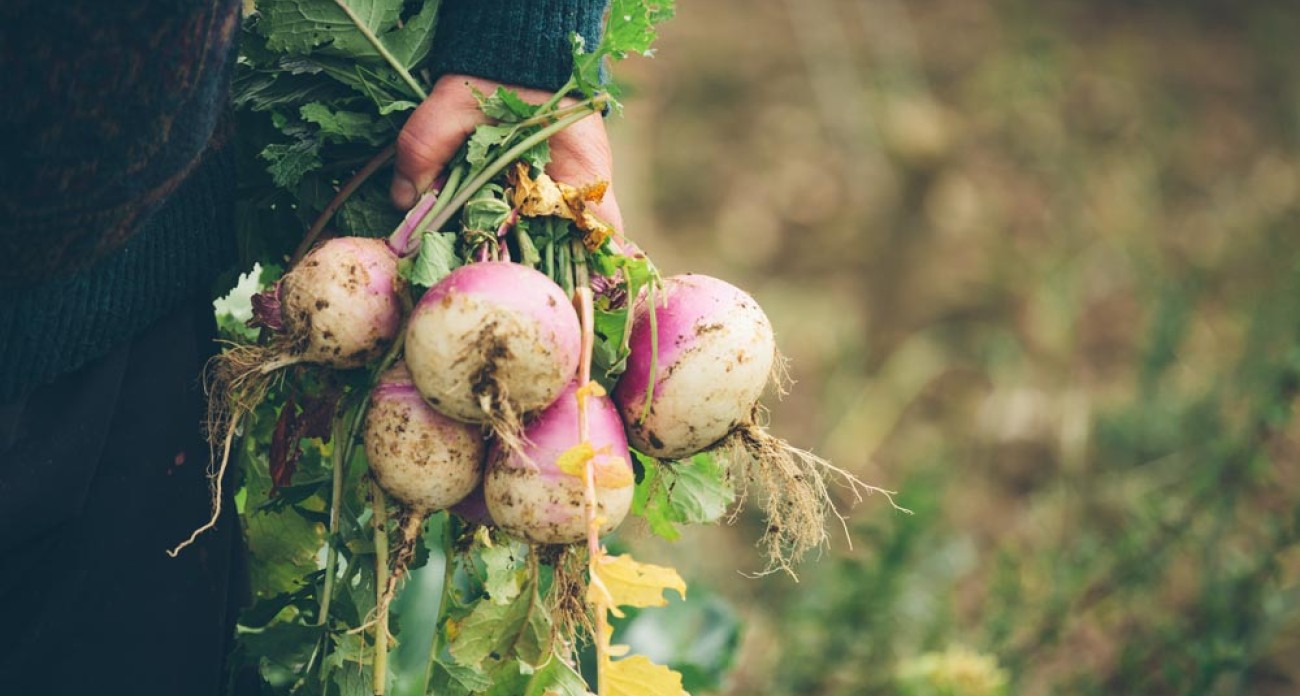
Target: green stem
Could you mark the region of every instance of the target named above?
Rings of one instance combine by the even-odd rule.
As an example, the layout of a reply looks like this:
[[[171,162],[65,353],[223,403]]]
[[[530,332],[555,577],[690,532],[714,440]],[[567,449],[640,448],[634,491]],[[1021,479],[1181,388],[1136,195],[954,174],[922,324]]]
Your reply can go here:
[[[454,541],[455,537],[454,529],[455,521],[454,516],[449,513],[444,513],[445,517],[443,534],[442,547],[445,561],[443,578],[436,622],[424,678],[424,688],[420,693],[428,693],[433,674],[434,666],[438,659],[442,648],[442,628],[447,618],[447,613],[450,608],[455,571]]]
[[[571,75],[565,84],[553,93],[550,98],[539,107],[538,112],[544,112],[548,111],[552,108],[570,92],[578,86],[576,82]]]
[[[383,696],[387,677],[388,639],[388,606],[384,596],[388,585],[388,519],[385,495],[379,485],[372,479],[371,483],[373,501],[376,590],[375,653],[373,664],[373,678],[372,685],[374,696]]]
[[[650,377],[648,381],[646,400],[638,421],[643,422],[648,416],[653,404],[654,390],[657,379],[658,354],[657,307],[655,285],[652,281],[647,288],[650,331],[651,335],[651,356],[649,369]]]
[[[582,111],[591,112],[603,109],[608,102],[608,98],[603,94],[548,112],[540,106],[538,114],[515,124],[516,128],[528,127],[548,124],[574,113]]]
[[[581,240],[577,239],[572,239],[571,244],[574,273],[574,287],[590,287],[590,280],[587,261],[587,254],[586,249]]]
[[[337,533],[343,498],[343,488],[356,440],[368,409],[369,399],[364,397],[356,407],[345,434],[337,427],[346,419],[346,415],[335,422],[334,437],[334,449],[332,455],[332,491],[327,544],[326,572],[325,581],[320,600],[320,614],[317,625],[327,625],[337,569],[337,549],[334,543]],[[399,333],[397,338],[371,374],[366,394],[373,390],[380,376],[394,363],[404,347],[404,333]]]
[[[566,296],[571,296],[574,290],[572,281],[571,254],[569,244],[561,244],[558,249],[558,254],[556,274],[559,276],[557,281],[565,291]]]
[[[553,280],[555,279],[555,250],[556,244],[553,239],[546,244],[545,261],[545,274]]]
[[[332,474],[331,499],[328,526],[327,553],[324,586],[322,590],[317,625],[323,626],[327,625],[335,580],[338,553],[334,540],[338,532],[343,494],[343,484],[346,476],[345,443],[345,432],[351,429],[342,427],[347,418],[347,409],[343,409],[342,416],[336,419],[332,433],[333,443],[331,460]]]
[[[289,265],[292,269],[298,262],[308,252],[333,216],[364,182],[394,156],[396,151],[396,144],[390,144],[366,162],[341,188],[316,219],[293,253]]]
[[[442,211],[448,207],[448,203],[456,191],[465,173],[465,165],[458,165],[448,175],[447,180],[442,188],[434,205],[417,225],[414,235],[421,242],[423,234],[431,229],[437,232],[440,226],[434,226],[430,224]]]
[[[349,18],[368,41],[384,59],[399,75],[412,91],[423,101],[428,95],[420,84],[410,73],[394,56],[366,24],[355,13],[345,0],[335,0],[335,2]]]
[[[509,164],[517,160],[529,149],[594,112],[589,106],[585,113],[576,113],[562,119],[538,131],[508,150],[480,172],[459,190],[446,206],[433,216],[426,228],[437,230],[481,188]]]
[[[531,268],[536,268],[540,260],[540,255],[529,234],[524,231],[524,225],[519,223],[522,221],[516,220],[513,230],[518,248],[519,246],[520,263]]]

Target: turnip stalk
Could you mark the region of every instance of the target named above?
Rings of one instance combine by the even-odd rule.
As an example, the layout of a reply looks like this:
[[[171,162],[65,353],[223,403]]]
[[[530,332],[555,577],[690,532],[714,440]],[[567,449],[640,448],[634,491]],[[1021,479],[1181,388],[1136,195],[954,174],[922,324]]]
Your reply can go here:
[[[507,166],[522,157],[528,150],[571,125],[599,111],[598,106],[604,103],[595,99],[589,108],[561,119],[524,139],[501,155],[458,190],[447,206],[434,216],[428,225],[429,229],[437,230],[480,189],[489,182]]]
[[[376,696],[381,696],[385,693],[388,650],[388,613],[389,603],[386,598],[388,583],[388,547],[387,512],[384,492],[377,482],[372,480],[371,490],[373,499],[376,590],[375,654],[372,668],[373,672],[373,691]]]
[[[599,540],[600,524],[598,517],[598,502],[595,478],[595,459],[587,461],[583,474],[587,534],[589,583],[599,586],[603,585],[596,567],[603,555]],[[592,293],[589,287],[582,286],[575,293],[575,302],[578,307],[582,329],[582,351],[579,366],[579,382],[584,385],[591,383],[591,366],[594,349],[594,310]],[[605,666],[609,660],[607,632],[608,610],[604,598],[610,594],[606,588],[600,587],[600,591],[590,594],[595,596],[593,611],[595,615],[595,631],[594,646],[596,653],[597,675],[597,693],[601,696],[605,695]],[[586,397],[578,396],[578,425],[580,442],[588,442],[590,437]]]
[[[444,572],[429,656],[425,671],[421,693],[428,693],[432,679],[434,667],[441,653],[443,628],[452,596],[452,586],[455,574],[454,542],[455,538],[454,529],[455,521],[453,515],[447,514],[444,521],[442,548],[444,556]]]
[[[419,224],[436,204],[439,196],[438,192],[430,191],[423,194],[412,209],[405,215],[402,222],[388,239],[389,248],[397,255],[403,257],[412,253],[419,248],[419,241],[416,231]]]
[[[291,257],[290,267],[295,266],[312,247],[332,217],[366,180],[391,159],[397,150],[395,144],[390,144],[366,162],[340,189],[318,216],[297,246]]]
[[[335,581],[338,551],[334,541],[337,534],[343,499],[343,484],[346,479],[353,449],[369,404],[368,400],[362,399],[357,405],[346,430],[339,431],[345,419],[338,417],[335,422],[335,433],[346,432],[345,436],[335,442],[332,460],[332,481],[327,546],[326,575],[320,601],[320,625],[328,625],[328,617]],[[403,347],[404,339],[400,335],[373,371],[368,382],[371,390],[377,384],[382,374],[395,362]],[[328,651],[328,641],[322,650]]]
[[[333,442],[331,457],[332,480],[331,485],[331,501],[328,521],[326,563],[324,582],[319,603],[318,625],[327,626],[337,567],[337,550],[334,544],[333,536],[337,533],[342,504],[343,486],[347,469],[345,453],[349,448],[345,445],[347,434],[351,429],[344,427],[345,418],[335,419],[332,436]],[[353,422],[357,419],[354,415]]]

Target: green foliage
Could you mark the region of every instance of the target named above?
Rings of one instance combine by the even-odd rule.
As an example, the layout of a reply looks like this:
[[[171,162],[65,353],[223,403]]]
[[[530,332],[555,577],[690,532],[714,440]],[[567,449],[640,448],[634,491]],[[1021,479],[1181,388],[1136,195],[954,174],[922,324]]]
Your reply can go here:
[[[717,522],[735,500],[735,492],[728,476],[726,466],[711,454],[703,452],[683,461],[662,463],[636,452],[637,461],[643,472],[635,491],[632,511],[647,521],[652,532],[670,541],[679,539],[681,535],[677,525],[688,524],[709,524]]]
[[[419,254],[416,258],[409,280],[418,286],[431,287],[461,264],[455,252],[456,236],[443,233],[430,232],[424,235]]]
[[[501,696],[584,696],[588,693],[573,642],[588,610],[578,550],[529,546],[439,512],[430,520],[406,517],[371,480],[360,435],[371,389],[400,353],[397,348],[364,369],[331,373],[303,364],[274,373],[265,398],[252,413],[238,415],[241,438],[235,455],[243,477],[237,499],[248,542],[255,602],[242,613],[232,667],[254,667],[265,694],[371,694],[379,690],[404,696],[430,693]],[[430,50],[438,3],[397,0],[275,0],[264,0],[246,23],[235,87],[241,137],[239,235],[246,261],[262,261],[271,273],[250,273],[216,308],[224,335],[243,343],[277,341],[271,329],[255,331],[247,327],[252,294],[267,287],[303,230],[337,207],[333,224],[346,235],[381,236],[397,229],[419,235],[419,253],[398,263],[417,294],[471,259],[508,257],[539,268],[571,290],[594,266],[609,273],[626,300],[657,277],[646,259],[623,259],[605,241],[589,250],[569,220],[517,210],[508,167],[522,161],[536,177],[551,158],[546,136],[602,108],[601,98],[559,108],[562,91],[544,105],[527,104],[507,89],[476,97],[490,122],[477,128],[450,164],[444,189],[423,199],[430,206],[404,219],[391,209],[379,177],[356,183],[381,162],[374,150],[392,141],[425,89],[415,77]],[[732,499],[721,466],[707,459],[649,474],[658,483],[644,508],[668,526],[714,521]],[[674,610],[680,627],[715,620],[702,653],[673,655],[693,684],[716,685],[736,646],[737,622],[716,599],[706,607]],[[614,359],[600,370],[608,380],[626,357],[625,338],[608,317],[626,321],[627,307],[604,297],[601,353]],[[617,58],[632,50],[644,52],[653,36],[644,15],[635,33],[624,18],[616,19],[601,56]],[[673,570],[655,567],[654,572],[682,584]],[[634,574],[644,568],[627,557],[623,566]],[[636,16],[640,9],[632,2],[621,10]]]

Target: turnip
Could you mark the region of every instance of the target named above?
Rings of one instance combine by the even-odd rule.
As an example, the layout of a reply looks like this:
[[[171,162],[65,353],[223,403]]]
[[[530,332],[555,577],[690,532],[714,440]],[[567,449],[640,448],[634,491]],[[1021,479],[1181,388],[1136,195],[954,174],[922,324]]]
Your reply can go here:
[[[428,406],[417,393],[406,365],[399,363],[383,374],[370,396],[371,402],[366,417],[364,434],[365,450],[372,474],[385,492],[403,504],[408,510],[421,516],[453,506],[468,496],[479,483],[485,446],[479,429],[475,426],[450,419]]]
[[[397,273],[397,258],[383,240],[367,238],[335,238],[318,245],[282,278],[270,299],[258,304],[260,310],[274,314],[262,324],[280,328],[266,344],[231,346],[211,361],[204,378],[208,397],[207,429],[214,456],[220,448],[219,465],[213,469],[213,514],[208,521],[168,554],[174,555],[215,524],[221,509],[221,478],[228,463],[231,446],[240,421],[264,399],[273,373],[297,363],[314,363],[336,368],[355,368],[379,357],[398,335],[401,324],[405,283]]]
[[[656,294],[643,293],[634,307],[627,368],[613,393],[631,442],[638,450],[662,459],[679,459],[710,449],[724,455],[734,467],[743,493],[749,483],[756,484],[768,517],[764,540],[771,568],[791,570],[791,562],[827,540],[824,522],[828,510],[844,521],[830,500],[827,473],[839,478],[859,499],[862,491],[879,491],[822,459],[769,434],[763,426],[759,398],[773,376],[783,374],[784,364],[777,351],[770,321],[754,299],[745,292],[721,280],[699,274],[666,278]]]
[[[587,534],[584,478],[561,469],[561,458],[573,452],[579,441],[577,382],[573,382],[551,406],[540,413],[525,429],[523,449],[515,450],[495,443],[490,450],[484,488],[488,509],[495,524],[510,533],[534,543],[565,544],[583,540]],[[612,402],[606,396],[587,395],[589,441],[596,473],[596,515],[601,520],[600,533],[609,533],[621,523],[631,506],[634,484],[631,462],[622,422]]]
[[[400,536],[393,557],[393,567],[383,599],[385,603],[390,600],[398,582],[412,559],[425,520],[431,512],[447,509],[465,499],[480,483],[485,444],[478,427],[450,419],[428,406],[417,392],[405,364],[398,363],[383,374],[371,392],[364,433],[365,450],[372,475],[385,493],[402,504],[405,510],[399,526]]]
[[[653,319],[656,331],[652,331],[647,292],[635,306],[627,368],[613,394],[628,427],[629,442],[640,451],[662,459],[678,459],[700,451],[722,439],[747,420],[763,392],[776,361],[776,346],[771,323],[752,296],[725,282],[705,275],[683,275],[665,279]]]
[[[330,239],[311,251],[280,283],[281,312],[291,355],[301,361],[341,368],[358,367],[378,357],[397,335],[401,324],[403,283],[397,275],[396,256],[383,240],[353,237]]]
[[[486,424],[502,441],[516,448],[523,416],[549,406],[573,378],[578,365],[581,335],[577,315],[561,288],[540,272],[510,262],[479,262],[458,268],[426,292],[413,312],[406,332],[405,356],[416,386],[433,407],[456,420]]]

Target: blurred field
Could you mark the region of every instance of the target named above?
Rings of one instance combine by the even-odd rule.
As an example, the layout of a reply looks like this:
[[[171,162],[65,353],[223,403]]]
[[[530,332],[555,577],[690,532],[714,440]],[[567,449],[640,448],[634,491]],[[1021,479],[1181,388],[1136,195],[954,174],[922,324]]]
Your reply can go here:
[[[1292,412],[1300,380],[1300,42],[1300,8],[1285,2],[1050,2],[963,0],[683,0],[654,61],[629,61],[619,73],[633,88],[625,120],[615,122],[618,192],[631,233],[669,273],[691,270],[721,275],[753,290],[772,316],[798,382],[791,397],[771,403],[776,431],[899,493],[914,515],[895,514],[879,496],[853,508],[853,550],[841,538],[799,578],[745,579],[736,570],[758,570],[755,517],[734,528],[694,530],[676,545],[637,542],[731,600],[747,625],[728,694],[1300,694],[1300,506],[1300,426]]]

